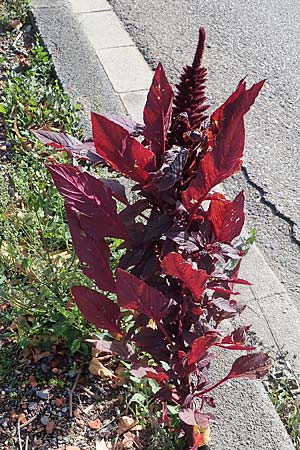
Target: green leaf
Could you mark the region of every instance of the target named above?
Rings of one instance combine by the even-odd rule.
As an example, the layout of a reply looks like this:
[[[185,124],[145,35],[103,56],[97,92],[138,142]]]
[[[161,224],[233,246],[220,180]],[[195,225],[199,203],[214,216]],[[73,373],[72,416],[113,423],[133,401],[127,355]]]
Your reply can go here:
[[[71,347],[71,351],[72,353],[76,353],[80,348],[81,344],[81,341],[78,339],[74,339],[72,342]]]
[[[135,393],[131,399],[130,398],[129,404],[133,403],[137,403],[142,406],[144,406],[147,400],[145,396],[143,394],[139,393]]]

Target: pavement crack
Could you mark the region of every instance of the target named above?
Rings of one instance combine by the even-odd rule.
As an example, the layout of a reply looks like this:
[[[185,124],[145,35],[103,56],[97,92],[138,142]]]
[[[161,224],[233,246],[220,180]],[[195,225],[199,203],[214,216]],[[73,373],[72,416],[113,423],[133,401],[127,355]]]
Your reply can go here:
[[[285,222],[289,227],[289,236],[292,242],[296,244],[300,251],[300,241],[296,235],[296,229],[297,225],[291,218],[287,216],[278,209],[277,206],[266,198],[266,194],[264,189],[254,181],[251,178],[245,166],[242,166],[241,170],[246,182],[258,192],[260,196],[260,202],[269,209],[272,213],[274,215]]]

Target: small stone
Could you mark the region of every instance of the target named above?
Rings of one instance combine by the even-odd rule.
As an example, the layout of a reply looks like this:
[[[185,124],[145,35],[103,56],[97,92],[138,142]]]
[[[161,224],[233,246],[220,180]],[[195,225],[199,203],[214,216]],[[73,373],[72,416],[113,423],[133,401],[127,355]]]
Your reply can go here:
[[[41,417],[41,422],[43,425],[47,425],[47,424],[49,421],[49,417],[45,415]]]
[[[37,397],[38,397],[44,400],[48,400],[49,392],[49,391],[45,389],[46,390],[37,390],[36,393]]]
[[[35,402],[30,402],[28,405],[28,409],[31,411],[33,411],[37,409],[38,404]]]

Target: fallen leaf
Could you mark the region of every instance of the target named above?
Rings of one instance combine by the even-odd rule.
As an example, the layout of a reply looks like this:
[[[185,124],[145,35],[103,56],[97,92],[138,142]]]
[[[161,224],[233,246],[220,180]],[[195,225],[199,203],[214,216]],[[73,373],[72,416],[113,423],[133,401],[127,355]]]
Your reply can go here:
[[[124,366],[120,365],[116,368],[115,372],[116,378],[117,376],[117,381],[114,385],[114,387],[121,386],[122,386],[127,383],[127,378],[125,374],[126,374]]]
[[[88,425],[90,429],[94,430],[98,430],[102,425],[101,421],[99,420],[101,419],[94,419],[96,420],[92,420],[88,422]]]
[[[132,449],[134,444],[134,434],[130,432],[126,432],[120,444],[119,450],[125,450]]]
[[[34,388],[38,385],[38,384],[34,375],[32,373],[29,377],[28,381],[31,387]]]
[[[65,449],[66,450],[80,450],[80,448],[76,446],[71,445],[67,445]]]
[[[16,422],[17,418],[17,415],[15,410],[13,409],[10,413],[10,421],[12,422]]]
[[[118,425],[117,433],[119,436],[125,433],[129,430],[132,430],[137,424],[137,422],[132,418],[128,416],[124,416],[120,418]]]
[[[55,406],[60,407],[62,407],[65,403],[65,399],[60,397],[59,397],[55,399],[54,402]]]
[[[45,430],[46,428],[46,433],[50,434],[53,433],[56,427],[56,425],[54,421],[49,421],[46,425]]]
[[[27,421],[26,416],[24,413],[21,413],[20,415],[19,413],[18,422],[22,424],[26,422]]]
[[[48,357],[51,354],[49,353],[51,352],[47,351],[42,352],[36,349],[35,349],[33,353],[32,357],[35,363],[36,362],[37,362],[44,358]]]
[[[89,367],[89,372],[94,375],[96,375],[100,377],[106,377],[111,379],[115,379],[116,378],[113,372],[109,369],[104,366],[98,359],[94,357],[90,362]]]
[[[22,26],[22,22],[18,19],[14,19],[7,21],[5,24],[5,31],[11,31],[15,29],[20,29]]]
[[[29,424],[26,429],[28,430],[26,431],[30,433],[32,431],[33,427],[33,425],[31,424]]]
[[[104,440],[103,438],[101,441],[96,441],[96,450],[108,450],[108,448],[105,441]]]

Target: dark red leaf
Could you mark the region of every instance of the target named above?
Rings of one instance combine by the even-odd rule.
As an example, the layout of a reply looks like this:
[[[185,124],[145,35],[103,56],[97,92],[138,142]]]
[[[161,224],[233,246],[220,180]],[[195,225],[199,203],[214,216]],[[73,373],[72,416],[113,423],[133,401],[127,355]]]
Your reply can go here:
[[[267,354],[261,353],[251,353],[253,354],[244,355],[240,357],[234,362],[230,371],[226,378],[229,379],[234,378],[238,378],[259,379],[264,377],[269,371],[272,365],[271,358]]]
[[[144,125],[138,123],[128,117],[121,117],[114,114],[103,114],[104,117],[122,127],[128,131],[131,135],[136,136],[143,134],[144,129]]]
[[[230,101],[226,101],[222,116],[222,121],[219,126],[219,130],[216,136],[216,142],[214,148],[205,155],[201,162],[196,176],[191,183],[188,189],[183,192],[182,197],[184,206],[193,213],[197,211],[202,201],[211,189],[228,177],[240,170],[242,159],[244,146],[245,134],[243,117],[254,102],[265,81],[256,84],[247,91],[245,82],[241,83],[234,94],[230,97]]]
[[[163,260],[161,264],[163,272],[167,274],[175,277],[180,279],[191,291],[194,297],[198,300],[201,296],[204,290],[206,281],[209,279],[209,275],[207,274],[205,270],[198,270],[194,268],[191,264],[184,260],[182,256],[178,253],[172,252],[167,255]]]
[[[163,158],[163,163],[161,167],[154,175],[149,184],[146,188],[156,190],[161,192],[170,189],[179,180],[182,175],[188,156],[189,150],[185,148],[177,146],[173,146],[172,149],[165,151]]]
[[[104,184],[106,188],[110,189],[114,198],[115,198],[124,204],[127,205],[129,204],[126,194],[125,186],[120,183],[117,179],[111,178],[104,179],[99,177],[99,180]]]
[[[185,408],[180,411],[179,414],[180,419],[185,423],[192,426],[197,425],[202,430],[208,427],[209,423],[210,415],[204,414],[199,411],[190,409],[191,408]]]
[[[237,328],[235,331],[233,331],[229,336],[225,336],[220,343],[215,345],[228,349],[233,350],[243,350],[248,351],[255,350],[255,346],[248,346],[244,344],[245,340],[246,340],[247,334],[251,326],[245,326]]]
[[[144,351],[151,354],[157,361],[170,361],[170,352],[166,345],[166,340],[162,332],[158,329],[154,329],[146,327],[142,327],[140,331],[135,335],[133,339],[140,348]]]
[[[131,309],[144,314],[148,317],[158,321],[165,316],[166,312],[165,308],[168,303],[168,299],[165,298],[163,294],[144,282],[144,281],[121,269],[117,269],[117,292],[119,305],[127,309]]]
[[[67,217],[74,247],[77,255],[82,265],[82,272],[91,279],[94,280],[99,288],[106,291],[115,292],[116,288],[115,282],[110,267],[110,251],[108,246],[103,238],[95,238],[89,235],[81,225],[79,212],[68,205],[66,206]]]
[[[92,112],[92,121],[94,141],[98,154],[110,165],[116,170],[128,177],[144,185],[148,181],[150,174],[155,171],[155,157],[152,152],[141,145],[137,140],[130,136],[129,132],[124,128],[116,123],[108,119],[104,116]]]
[[[146,365],[142,362],[138,362],[132,367],[130,371],[135,377],[142,378],[150,378],[155,380],[161,383],[161,382],[169,380],[169,376],[163,368],[159,366],[150,366]]]
[[[155,72],[143,113],[145,126],[144,134],[145,138],[151,142],[151,150],[160,158],[165,149],[166,139],[166,135],[170,125],[173,98],[174,94],[170,84],[168,81],[163,68],[161,64],[159,64]]]
[[[120,327],[120,319],[121,319],[119,306],[105,296],[98,292],[82,286],[75,286],[70,289],[77,305],[87,320],[94,324],[97,328],[107,330],[111,333],[123,334]]]
[[[236,308],[234,307],[236,304],[237,303],[230,300],[222,298],[215,298],[217,299],[213,299],[211,303],[212,303],[220,309],[226,312],[233,313],[237,312],[236,311]]]
[[[216,240],[220,242],[230,243],[235,237],[239,236],[243,227],[245,219],[244,211],[244,193],[242,190],[232,202],[228,200],[222,199],[218,195],[217,199],[212,198],[208,212],[208,217],[213,226]]]
[[[182,409],[179,413],[179,418],[185,423],[192,426],[196,425],[195,414],[193,410],[189,408],[184,408],[186,409]]]
[[[221,341],[221,335],[219,332],[215,331],[210,331],[212,332],[208,332],[205,336],[202,336],[194,340],[191,351],[188,354],[188,365],[192,365],[198,362],[204,355],[209,348],[217,343]]]
[[[111,191],[107,189],[101,181],[86,171],[82,171],[77,167],[59,164],[48,164],[47,167],[51,174],[57,188],[67,203],[78,211],[80,216],[80,221],[83,229],[96,238],[103,236],[127,239],[126,231],[117,214],[116,204],[111,195]]]
[[[119,215],[123,223],[127,226],[131,224],[135,223],[135,218],[140,215],[143,211],[150,207],[148,200],[144,199],[139,199],[141,200],[137,200],[134,204],[130,205],[129,205],[123,210],[119,213]]]
[[[104,163],[103,159],[97,154],[93,141],[88,140],[83,143],[76,138],[64,132],[55,132],[42,129],[37,130],[32,130],[33,133],[43,144],[51,146],[59,150],[65,150],[72,155],[77,158],[86,159],[94,163]]]

